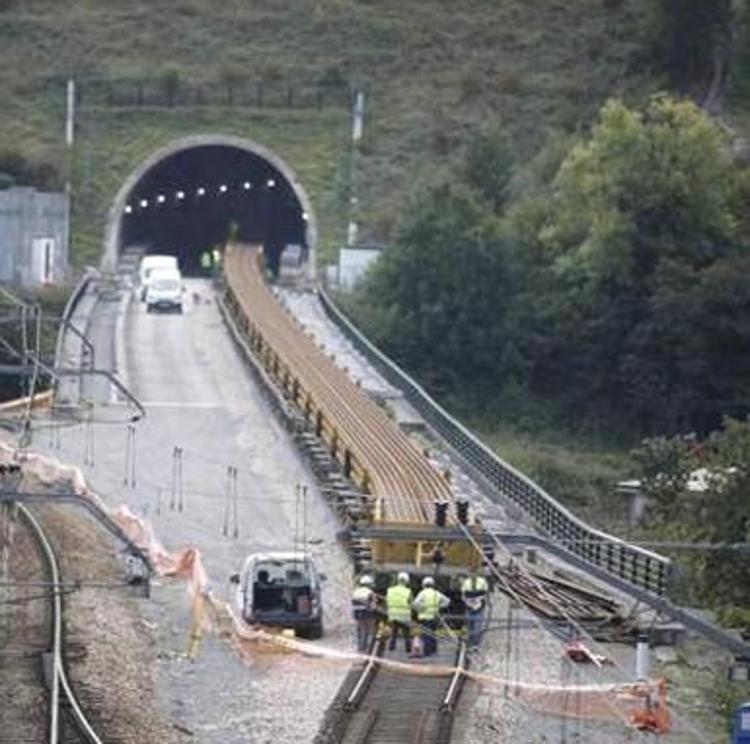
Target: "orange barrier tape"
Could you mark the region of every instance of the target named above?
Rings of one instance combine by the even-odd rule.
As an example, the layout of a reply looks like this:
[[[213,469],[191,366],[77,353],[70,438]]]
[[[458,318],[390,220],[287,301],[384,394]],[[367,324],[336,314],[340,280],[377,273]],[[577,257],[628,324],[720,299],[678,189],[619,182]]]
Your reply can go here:
[[[228,640],[241,658],[249,662],[259,647],[340,663],[362,662],[369,657],[352,651],[343,651],[281,635],[257,626],[248,626],[229,603],[213,596],[199,549],[191,547],[175,552],[168,552],[156,538],[150,523],[124,505],[113,511],[87,486],[81,470],[37,453],[20,452],[0,442],[0,462],[14,461],[23,464],[24,480],[36,480],[40,485],[49,486],[62,480],[77,494],[89,498],[112,518],[132,541],[147,554],[159,575],[178,577],[185,580],[190,597],[193,622],[188,645],[188,656],[195,658],[203,633],[210,632]],[[468,670],[466,676],[489,692],[496,690],[512,696],[514,700],[539,712],[558,716],[592,720],[619,721],[633,728],[667,734],[671,724],[667,701],[667,688],[664,680],[651,680],[632,683],[559,686],[510,680]],[[457,670],[449,665],[425,665],[382,658],[377,662],[385,668],[403,674],[427,676],[450,676]]]

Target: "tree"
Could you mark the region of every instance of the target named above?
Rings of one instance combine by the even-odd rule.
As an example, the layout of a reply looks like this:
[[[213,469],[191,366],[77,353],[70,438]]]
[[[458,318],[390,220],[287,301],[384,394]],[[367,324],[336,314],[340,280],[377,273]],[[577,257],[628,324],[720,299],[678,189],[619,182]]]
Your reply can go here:
[[[482,132],[472,137],[468,147],[464,167],[464,180],[486,198],[496,213],[500,212],[508,198],[508,187],[513,174],[514,160],[509,140],[506,134],[499,130]]]
[[[556,194],[546,222],[540,234],[564,309],[552,330],[561,343],[547,359],[540,359],[540,378],[568,379],[570,401],[578,405],[584,392],[589,410],[597,404],[606,416],[621,415],[630,426],[642,431],[708,429],[717,424],[722,413],[739,413],[750,405],[745,382],[725,373],[727,363],[747,369],[743,359],[750,347],[750,335],[741,318],[747,299],[739,282],[747,254],[736,198],[742,182],[725,146],[723,135],[696,106],[661,96],[654,97],[643,112],[632,111],[619,102],[607,102],[590,139],[575,146],[563,163],[556,180]],[[718,326],[724,341],[734,339],[737,351],[716,340],[717,306],[723,309],[728,324]]]
[[[651,500],[650,518],[651,532],[661,537],[678,537],[685,541],[714,543],[717,547],[750,541],[750,503],[747,498],[750,481],[750,423],[726,418],[720,428],[702,443],[695,437],[656,438],[644,441],[632,454],[645,492]],[[747,579],[750,568],[750,553],[734,551],[728,548],[697,553],[688,558],[681,556],[681,561],[692,569],[691,580],[686,586],[687,599],[703,603],[720,610],[723,616],[750,617],[750,590]],[[690,475],[703,474],[701,479],[691,481]]]
[[[494,378],[502,357],[503,319],[508,300],[507,277],[496,223],[484,204],[472,190],[461,184],[445,184],[418,195],[410,203],[395,245],[386,249],[360,289],[354,304],[356,316],[379,341],[385,341],[389,351],[440,390],[453,390],[464,384],[481,385]]]

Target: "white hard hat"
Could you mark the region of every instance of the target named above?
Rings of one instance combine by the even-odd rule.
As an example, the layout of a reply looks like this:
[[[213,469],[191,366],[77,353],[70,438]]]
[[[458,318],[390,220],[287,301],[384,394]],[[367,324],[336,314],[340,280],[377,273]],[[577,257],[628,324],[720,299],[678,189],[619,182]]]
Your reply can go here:
[[[363,586],[371,586],[373,583],[373,578],[369,575],[362,575],[359,580],[359,584]]]
[[[430,576],[427,576],[423,578],[422,582],[422,586],[425,587],[429,587],[434,586],[434,578]]]
[[[398,575],[398,582],[404,584],[408,584],[409,582],[409,574],[406,572],[401,571]]]

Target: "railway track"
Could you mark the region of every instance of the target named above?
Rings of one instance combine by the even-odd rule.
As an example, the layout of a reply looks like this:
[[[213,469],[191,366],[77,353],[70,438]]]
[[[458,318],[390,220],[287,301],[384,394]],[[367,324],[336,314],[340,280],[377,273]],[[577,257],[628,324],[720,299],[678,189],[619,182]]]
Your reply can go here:
[[[21,504],[16,504],[20,521],[27,527],[15,542],[16,549],[11,553],[11,561],[21,543],[25,543],[26,550],[20,551],[24,555],[34,554],[35,558],[13,568],[22,568],[23,585],[15,598],[7,600],[16,610],[8,619],[2,650],[10,656],[8,679],[4,674],[3,684],[12,685],[14,694],[2,697],[10,703],[2,706],[0,740],[22,743],[75,744],[99,744],[103,741],[86,715],[68,678],[66,669],[60,570],[53,547],[40,522],[31,511]],[[44,609],[28,610],[35,604],[48,600]]]
[[[343,467],[344,475],[373,496],[372,515],[374,519],[410,524],[431,524],[435,500],[450,501],[453,496],[449,484],[430,464],[425,456],[382,410],[351,381],[345,371],[338,368],[281,306],[265,282],[261,268],[259,249],[247,246],[231,245],[227,249],[225,264],[230,297],[241,327],[254,352],[265,364],[288,398],[302,411],[306,422],[314,428],[315,435],[324,441],[332,455]]]
[[[384,658],[403,662],[408,661],[404,655],[385,651],[385,641],[381,639],[367,662],[351,671],[325,718],[314,744],[447,744],[451,739],[454,714],[463,686],[468,660],[464,644],[454,645],[444,641],[438,656],[412,662],[414,673],[390,668],[380,662]]]

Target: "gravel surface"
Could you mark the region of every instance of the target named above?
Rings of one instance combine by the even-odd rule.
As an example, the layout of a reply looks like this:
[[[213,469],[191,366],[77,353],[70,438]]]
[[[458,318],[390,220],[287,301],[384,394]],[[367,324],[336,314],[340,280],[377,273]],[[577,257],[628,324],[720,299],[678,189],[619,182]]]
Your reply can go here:
[[[351,562],[335,538],[341,527],[315,487],[311,473],[271,411],[222,324],[209,282],[189,279],[185,314],[147,314],[141,303],[101,303],[88,330],[97,347],[97,365],[113,347],[120,350],[118,370],[125,382],[146,406],[148,416],[137,425],[135,483],[124,478],[128,410],[111,397],[111,391],[97,387],[90,390],[97,403],[90,447],[85,426],[60,428],[59,449],[45,431],[36,436],[34,446],[83,467],[88,481],[110,507],[124,503],[151,520],[160,542],[173,551],[190,545],[200,548],[214,595],[232,601],[233,587],[228,580],[249,552],[291,549],[297,532],[306,542],[328,580],[323,592],[326,632],[320,644],[340,649],[351,649],[348,600],[352,576]],[[167,718],[204,744],[311,741],[322,716],[347,671],[347,665],[323,663],[295,656],[259,654],[243,662],[228,643],[206,635],[194,662],[185,656],[191,627],[190,606],[184,583],[163,579],[154,585],[151,601],[140,603],[144,621],[155,637],[150,659],[155,674],[154,701]],[[237,516],[226,498],[227,466],[238,468]],[[183,449],[183,488],[173,489],[173,447]],[[309,485],[306,514],[295,500],[295,484]],[[228,534],[224,535],[225,513],[229,506]]]
[[[0,587],[0,710],[0,742],[43,742],[47,732],[47,715],[48,697],[41,683],[42,665],[41,653],[48,647],[50,630],[49,604],[44,598],[33,600],[29,598],[45,594],[42,588],[31,586]],[[3,581],[24,582],[45,581],[44,564],[29,531],[23,523],[10,520],[10,512],[0,506],[0,549],[5,546],[4,536],[10,537],[11,551],[0,575]]]
[[[591,664],[570,663],[562,658],[558,641],[535,623],[527,611],[514,608],[509,634],[507,630],[509,600],[495,594],[491,626],[499,624],[503,629],[487,632],[480,656],[472,668],[504,680],[551,685],[563,684],[573,686],[620,683],[633,681],[634,649],[620,644],[596,644],[595,651],[607,655],[617,665],[598,668]],[[512,690],[481,688],[476,693],[471,713],[465,720],[464,744],[486,744],[497,741],[498,732],[502,732],[502,741],[511,744],[534,744],[544,742],[594,742],[604,744],[618,744],[622,742],[644,742],[653,740],[653,735],[628,729],[613,710],[611,724],[575,719],[576,712],[585,710],[586,697],[571,696],[560,700],[560,709],[572,713],[573,717],[545,715],[515,698]],[[680,718],[674,722],[672,733],[659,736],[660,741],[678,744],[718,742]],[[594,696],[591,700],[596,703],[609,698]]]
[[[178,744],[187,740],[154,704],[156,679],[152,662],[155,643],[153,628],[143,622],[142,612],[145,601],[134,587],[122,587],[126,567],[117,546],[86,514],[74,507],[43,506],[37,511],[58,555],[64,581],[82,581],[82,587],[65,598],[65,644],[71,647],[68,666],[70,677],[92,722],[105,738],[128,744],[138,744],[145,741]],[[110,585],[106,587],[85,586],[87,583]]]

